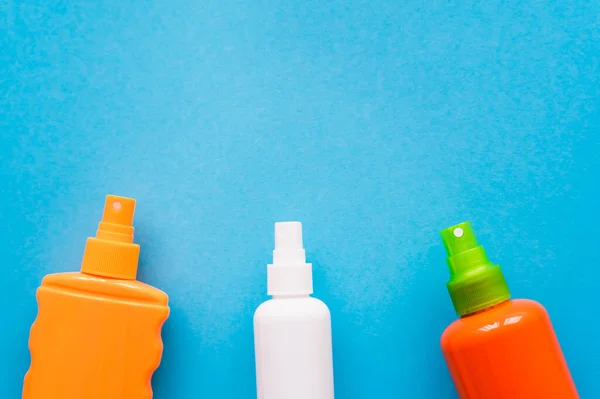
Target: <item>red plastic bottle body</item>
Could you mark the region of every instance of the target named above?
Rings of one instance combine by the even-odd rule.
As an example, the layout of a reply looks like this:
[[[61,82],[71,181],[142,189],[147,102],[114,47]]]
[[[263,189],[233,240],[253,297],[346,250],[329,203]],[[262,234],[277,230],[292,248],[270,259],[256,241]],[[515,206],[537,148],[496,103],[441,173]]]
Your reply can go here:
[[[505,302],[481,312],[461,318],[448,327],[442,336],[441,341],[442,350],[460,398],[467,399],[579,399],[578,394],[547,313],[539,303],[529,300],[516,300]]]

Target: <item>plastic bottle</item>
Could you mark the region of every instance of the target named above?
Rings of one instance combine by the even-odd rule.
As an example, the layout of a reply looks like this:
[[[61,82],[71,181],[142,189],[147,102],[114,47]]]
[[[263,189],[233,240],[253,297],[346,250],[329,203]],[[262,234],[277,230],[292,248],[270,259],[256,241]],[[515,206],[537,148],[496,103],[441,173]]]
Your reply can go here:
[[[530,399],[575,399],[579,397],[546,310],[537,302],[523,299],[509,300],[510,294],[507,284],[500,268],[489,261],[483,247],[479,245],[469,222],[464,223],[445,229],[441,233],[448,255],[448,263],[451,276],[447,286],[456,311],[461,317],[447,328],[441,337],[441,347],[460,399],[505,399],[509,398]]]
[[[31,366],[24,379],[23,399],[152,399],[151,376],[160,363],[163,348],[160,331],[169,313],[167,294],[159,290],[136,280],[139,246],[133,243],[133,219],[135,200],[116,196],[107,196],[104,214],[95,238],[88,238],[80,272],[51,274],[46,276],[36,294],[39,306],[38,316],[31,329],[29,344],[31,355]]]
[[[307,264],[302,242],[302,227],[300,222],[282,222],[275,224],[275,249],[273,253],[273,264],[268,265],[268,294],[274,298],[261,304],[256,311],[254,317],[255,349],[258,399],[334,399],[331,325],[329,309],[323,302],[310,296],[313,292],[311,264]]]

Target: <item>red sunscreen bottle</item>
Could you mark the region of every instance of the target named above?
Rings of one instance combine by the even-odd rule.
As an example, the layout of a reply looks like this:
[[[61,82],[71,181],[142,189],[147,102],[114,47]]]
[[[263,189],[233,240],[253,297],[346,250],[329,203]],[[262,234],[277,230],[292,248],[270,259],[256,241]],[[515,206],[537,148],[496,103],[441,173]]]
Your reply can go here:
[[[547,312],[538,302],[523,299],[509,300],[510,293],[500,267],[489,262],[483,247],[479,245],[469,223],[465,222],[442,231],[442,236],[448,255],[448,262],[451,276],[447,286],[455,308],[461,318],[452,323],[444,332],[441,339],[441,347],[460,399],[579,399],[577,392]]]

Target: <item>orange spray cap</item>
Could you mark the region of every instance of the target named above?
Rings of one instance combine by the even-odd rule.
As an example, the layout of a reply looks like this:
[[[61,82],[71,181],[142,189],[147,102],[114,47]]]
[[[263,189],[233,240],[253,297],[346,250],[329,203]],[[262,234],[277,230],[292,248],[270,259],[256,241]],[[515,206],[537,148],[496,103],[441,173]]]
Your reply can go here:
[[[134,229],[132,225],[135,207],[135,199],[108,195],[105,204],[103,217],[95,237],[88,238],[81,268],[81,272],[98,276],[122,279],[136,280],[136,278],[140,247],[132,242]]]

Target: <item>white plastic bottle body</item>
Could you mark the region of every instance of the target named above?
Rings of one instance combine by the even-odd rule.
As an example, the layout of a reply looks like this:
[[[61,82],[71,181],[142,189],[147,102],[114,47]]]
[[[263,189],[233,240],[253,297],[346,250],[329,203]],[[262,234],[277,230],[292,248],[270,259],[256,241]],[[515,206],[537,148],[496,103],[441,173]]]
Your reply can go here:
[[[321,301],[307,295],[298,297],[277,297],[263,303],[255,312],[254,322],[258,399],[334,399],[331,326],[330,309]]]

